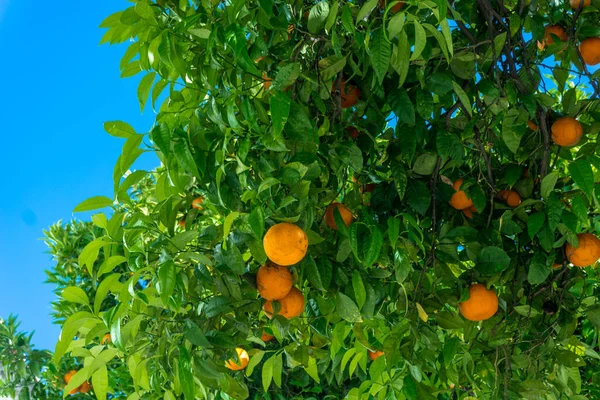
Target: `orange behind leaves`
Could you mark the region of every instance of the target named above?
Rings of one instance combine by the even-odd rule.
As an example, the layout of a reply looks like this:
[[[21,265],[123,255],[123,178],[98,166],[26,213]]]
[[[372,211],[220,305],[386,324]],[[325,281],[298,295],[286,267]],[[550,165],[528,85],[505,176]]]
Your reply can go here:
[[[271,263],[267,263],[259,268],[256,277],[257,288],[261,296],[267,300],[278,300],[286,296],[291,290],[293,283],[292,275],[287,267],[282,266]]]
[[[600,64],[600,37],[591,37],[585,39],[581,42],[579,46],[579,50],[584,61],[588,65],[592,66]]]
[[[304,296],[300,290],[294,287],[293,287],[288,294],[288,295],[278,301],[280,304],[280,309],[278,314],[288,319],[293,318],[298,316],[302,313],[304,309],[305,301]],[[266,301],[263,308],[268,317],[271,318],[273,316],[274,310],[273,305],[271,301]]]
[[[67,384],[71,381],[72,377],[78,372],[75,370],[71,370],[66,373],[65,372],[64,379],[65,383]]]
[[[192,202],[192,208],[201,210],[203,209],[202,205],[204,201],[204,197],[197,197],[199,198],[195,198]]]
[[[405,4],[405,2],[403,1],[398,2],[398,3],[391,7],[390,12],[395,13],[401,10]],[[386,0],[379,0],[379,6],[383,9],[385,9],[387,5],[388,1]]]
[[[565,42],[569,39],[566,30],[562,26],[558,25],[549,25],[544,28],[545,32],[544,40],[537,42],[537,45],[540,50],[544,49],[547,45],[551,45],[555,43],[554,38],[551,36],[554,35],[559,38],[561,42]],[[566,42],[565,45],[566,48]]]
[[[518,206],[519,204],[520,206],[521,200],[520,195],[514,190],[502,190],[498,192],[499,196],[507,203],[507,205],[513,208]]]
[[[571,117],[563,117],[554,122],[551,128],[552,138],[555,143],[560,146],[572,146],[577,144],[581,139],[583,132],[583,127],[577,120]]]
[[[341,107],[344,108],[348,108],[354,106],[358,101],[360,97],[360,89],[356,86],[350,83],[347,83],[345,79],[342,78],[340,85]],[[332,93],[334,96],[337,89],[335,80],[332,85]]]
[[[536,131],[539,129],[538,125],[533,122],[534,121],[528,120],[527,123],[528,126],[531,130]]]
[[[600,257],[600,240],[595,235],[588,233],[583,233],[577,235],[579,243],[578,247],[575,247],[569,243],[566,244],[565,253],[566,251],[567,258],[574,266],[581,267],[586,267],[595,263]]]
[[[449,203],[454,208],[458,210],[462,210],[470,208],[473,204],[472,200],[468,198],[466,194],[463,190],[459,190],[463,182],[462,178],[453,183],[453,187],[456,192],[452,196]]]
[[[353,220],[353,216],[349,209],[344,205],[340,203],[333,203],[328,206],[325,215],[325,221],[328,227],[334,230],[339,230],[335,222],[334,215],[334,210],[337,208],[346,226],[349,226]]]
[[[581,1],[582,0],[569,0],[570,6],[574,9],[578,9],[580,5]],[[582,8],[589,7],[591,4],[591,0],[583,0],[583,4]]]
[[[111,342],[111,337],[110,333],[108,333],[104,335],[101,341],[102,346],[103,345],[110,344]]]
[[[476,207],[472,206],[466,209],[462,210],[466,218],[471,219],[472,219],[473,215],[473,213],[477,213]]]
[[[236,348],[236,352],[238,356],[239,361],[232,359],[228,360],[225,365],[229,370],[237,371],[245,369],[249,362],[249,356],[246,350],[240,348]]]
[[[496,312],[498,308],[498,297],[494,290],[488,290],[484,284],[474,284],[469,287],[469,291],[470,297],[467,301],[459,303],[459,309],[462,315],[467,319],[471,321],[482,321],[491,318]]]
[[[357,128],[352,126],[349,126],[345,128],[345,130],[352,139],[355,139],[359,137],[360,136],[360,132]]]
[[[378,358],[384,355],[384,352],[379,350],[374,351],[374,352],[369,350],[368,353],[369,358],[373,361],[374,361]]]
[[[263,332],[260,339],[264,342],[267,342],[275,338],[274,337],[274,336],[269,334],[265,331],[263,331]]]
[[[264,90],[267,91],[268,91],[271,85],[272,78],[267,77],[266,73],[263,73],[262,77],[264,81],[263,86]]]
[[[304,258],[308,249],[308,239],[305,233],[301,228],[294,224],[288,223],[280,223],[273,226],[268,230],[263,239],[263,244],[265,252],[268,258],[276,264],[283,266],[289,266],[297,263]]]
[[[92,386],[88,381],[86,381],[80,385],[78,389],[80,393],[87,393],[91,390]]]

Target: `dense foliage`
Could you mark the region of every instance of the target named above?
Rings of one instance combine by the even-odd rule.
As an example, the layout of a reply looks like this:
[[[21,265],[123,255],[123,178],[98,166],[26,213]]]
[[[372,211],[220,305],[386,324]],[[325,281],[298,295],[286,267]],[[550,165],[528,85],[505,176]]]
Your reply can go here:
[[[600,397],[599,337],[600,313],[596,248],[590,268],[569,266],[565,245],[577,246],[580,232],[600,234],[597,149],[600,124],[598,70],[592,66],[598,47],[586,38],[600,37],[598,4],[505,0],[393,2],[377,1],[282,1],[140,0],[103,21],[104,43],[129,43],[120,66],[123,78],[143,74],[137,94],[142,108],[156,109],[156,124],[146,136],[120,120],[105,123],[107,133],[126,140],[114,170],[114,196],[100,196],[82,202],[76,212],[111,207],[111,212],[95,214],[91,223],[58,224],[48,232],[48,241],[58,266],[48,275],[62,296],[54,305],[56,320],[65,323],[53,357],[62,374],[75,367],[78,371],[65,388],[65,394],[89,380],[98,399],[312,399],[591,399]],[[262,239],[270,227],[284,221],[301,227],[308,239],[308,254],[291,268],[294,285],[306,298],[303,313],[296,318],[267,317],[256,287],[256,271],[268,261]],[[469,312],[458,304],[469,299],[469,286],[480,282],[497,293],[499,309],[483,323],[465,319]],[[155,151],[162,165],[154,171],[133,171],[134,160],[145,151]],[[246,368],[236,373],[224,367],[228,359],[237,360],[236,348],[246,349],[251,360]],[[345,205],[326,213],[334,201]],[[266,330],[275,340],[260,340]]]

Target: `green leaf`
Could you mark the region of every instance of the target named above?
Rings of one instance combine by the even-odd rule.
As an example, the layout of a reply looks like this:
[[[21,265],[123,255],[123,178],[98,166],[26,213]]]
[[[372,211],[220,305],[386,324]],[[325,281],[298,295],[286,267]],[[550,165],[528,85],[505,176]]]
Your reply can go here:
[[[425,215],[430,205],[431,201],[431,194],[425,183],[421,181],[417,180],[412,180],[408,186],[406,202],[416,211],[421,215]]]
[[[366,293],[364,284],[360,273],[358,270],[354,270],[352,276],[352,283],[354,294],[359,310],[362,308],[366,300]]]
[[[355,144],[346,142],[341,142],[336,144],[333,148],[335,152],[341,162],[349,166],[357,172],[361,172],[363,165],[363,159],[362,152]]]
[[[176,282],[176,272],[174,262],[169,260],[163,263],[159,266],[158,273],[159,286],[157,289],[160,294],[162,301],[165,306],[168,304],[169,299],[173,293],[175,288]]]
[[[120,121],[110,121],[104,123],[104,128],[106,132],[113,136],[127,139],[131,137],[138,135],[133,128],[128,124],[124,122]]]
[[[410,47],[408,37],[406,32],[402,31],[398,36],[398,46],[392,46],[392,53],[391,64],[394,69],[399,75],[398,87],[402,86],[406,79],[410,68]]]
[[[261,350],[257,352],[250,358],[250,360],[246,369],[246,372],[247,376],[251,376],[255,368],[262,360],[265,354],[265,352]]]
[[[63,325],[59,340],[56,345],[53,360],[54,364],[58,365],[58,364],[73,340],[76,334],[83,325],[89,321],[98,319],[93,314],[84,311],[80,312],[77,312],[69,317]]]
[[[191,28],[187,31],[191,34],[199,38],[203,39],[207,39],[210,37],[211,31],[207,29],[203,28]]]
[[[375,226],[370,228],[372,234],[365,238],[364,245],[364,263],[368,268],[375,263],[379,257],[383,244],[383,237],[381,233],[377,227]]]
[[[274,362],[275,356],[268,358],[268,360],[263,364],[262,371],[262,383],[264,392],[268,392],[268,390],[271,384],[273,376],[273,372]]]
[[[535,285],[541,284],[545,281],[552,271],[551,267],[546,264],[546,260],[544,256],[540,254],[535,254],[529,266],[528,276],[528,280],[530,284]]]
[[[326,19],[325,30],[329,32],[334,25],[337,19],[338,9],[339,11],[339,5],[338,1],[334,1],[334,2],[328,14],[327,21]]]
[[[179,346],[179,379],[184,396],[186,400],[193,400],[196,398],[195,393],[196,393],[195,386],[194,375],[192,367],[192,361],[189,353],[187,349],[183,346]]]
[[[406,16],[403,12],[395,14],[389,21],[388,26],[388,34],[390,38],[394,37],[403,30],[405,22]]]
[[[510,264],[510,258],[502,248],[491,246],[484,248],[479,254],[476,267],[479,272],[484,275],[494,275],[505,270]]]
[[[329,3],[326,1],[321,1],[311,8],[308,19],[308,28],[309,32],[313,34],[317,34],[321,32],[324,28],[330,11]]]
[[[386,36],[382,27],[374,32],[370,48],[370,56],[371,64],[375,72],[375,74],[378,79],[379,84],[381,85],[387,73],[392,53],[391,44],[386,37]]]
[[[442,311],[437,314],[435,314],[435,318],[438,323],[438,325],[444,329],[460,329],[464,328],[465,324],[464,320],[456,314],[446,311]]]
[[[276,178],[270,177],[265,179],[259,184],[258,191],[259,194],[264,191],[277,184],[280,183]]]
[[[212,346],[202,331],[197,324],[190,319],[186,319],[184,327],[184,333],[187,340],[193,344],[197,346],[208,348],[212,348]]]
[[[362,6],[358,13],[356,17],[356,21],[357,25],[366,17],[370,14],[377,5],[378,4],[378,0],[369,0]]]
[[[113,204],[113,200],[107,197],[103,196],[98,196],[87,199],[79,204],[74,208],[73,212],[82,212],[94,210],[109,207]]]
[[[233,223],[240,215],[240,213],[236,211],[233,211],[229,213],[225,219],[223,226],[223,248],[227,250],[226,241],[228,236],[229,236]]]
[[[199,171],[190,149],[189,145],[187,140],[179,140],[175,142],[173,149],[175,156],[180,166],[185,170],[193,174],[196,178],[201,179]]]
[[[89,299],[86,293],[81,288],[73,286],[69,286],[63,290],[61,295],[64,300],[80,304],[87,306],[89,305]]]
[[[405,194],[408,182],[407,174],[405,169],[403,165],[397,161],[392,164],[392,176],[394,180],[394,185],[401,201],[403,199]]]
[[[280,135],[283,131],[284,126],[287,121],[289,114],[290,110],[291,100],[289,94],[281,91],[276,90],[272,94],[269,101],[270,105],[273,128],[275,135]]]
[[[126,258],[122,256],[111,256],[103,262],[99,269],[97,273],[97,278],[101,277],[103,274],[111,272],[118,265],[124,262],[127,262],[127,258]]]
[[[282,353],[280,353],[273,357],[274,358],[273,367],[273,380],[278,387],[281,387],[282,381],[282,374],[283,366],[282,357]]]
[[[472,117],[472,109],[471,102],[469,98],[465,92],[459,84],[453,81],[452,82],[453,88],[458,98],[466,110],[470,117],[471,115]]]
[[[425,48],[427,40],[427,36],[425,31],[423,27],[416,18],[413,21],[414,28],[415,42],[413,51],[412,55],[410,59],[411,61],[417,59]]]
[[[152,130],[150,135],[151,139],[158,147],[162,153],[166,156],[168,156],[170,152],[171,142],[171,134],[168,125],[164,123],[162,123],[155,126]]]
[[[362,322],[362,320],[359,309],[353,301],[349,297],[339,291],[335,300],[336,305],[336,309],[340,316],[340,317],[349,322]]]
[[[399,236],[400,230],[400,220],[397,218],[388,218],[387,220],[388,230],[388,234],[390,242],[392,248],[395,248]]]
[[[262,207],[257,206],[253,209],[248,218],[248,222],[253,232],[257,239],[262,239],[264,233],[265,219],[264,213]]]
[[[407,124],[411,126],[415,125],[415,110],[412,102],[408,94],[404,88],[402,88],[391,93],[389,96],[390,105],[400,121]]]
[[[418,157],[413,166],[413,171],[420,175],[431,175],[434,171],[437,163],[438,157],[437,155],[427,154],[425,153]]]
[[[121,274],[116,273],[106,277],[99,285],[95,295],[94,302],[94,313],[98,315],[103,301],[109,292],[117,293],[121,291],[122,284],[119,281]]]
[[[322,79],[325,81],[329,81],[334,78],[337,74],[343,70],[346,65],[347,59],[344,57],[333,55],[319,60],[318,64]]]
[[[597,304],[590,307],[586,310],[587,319],[598,329],[600,329],[600,305],[598,304]]]
[[[112,242],[109,242],[107,238],[102,237],[93,240],[86,245],[79,255],[78,259],[78,263],[80,267],[86,267],[90,275],[92,275],[93,271],[94,264],[99,256],[99,250],[104,246],[108,244],[112,244]]]
[[[314,357],[309,357],[308,364],[308,366],[304,367],[304,368],[306,372],[312,379],[318,383],[320,383],[320,377],[319,377],[317,365],[316,360]]]
[[[303,260],[303,268],[304,274],[313,287],[319,290],[325,290],[324,286],[322,282],[320,273],[315,261],[311,255],[310,255]]]
[[[528,218],[527,222],[528,234],[531,240],[536,235],[544,224],[545,220],[545,213],[543,212],[532,213]]]
[[[147,0],[141,0],[136,3],[135,8],[135,12],[141,17],[145,19],[149,19],[154,20],[155,16],[151,5],[149,4]]]
[[[107,396],[108,388],[108,373],[106,365],[102,365],[99,369],[94,372],[92,376],[92,383],[95,395],[97,400],[106,400]]]
[[[149,96],[153,83],[156,77],[156,71],[148,74],[142,78],[138,88],[138,98],[140,105],[141,111],[143,111],[147,100]]]
[[[515,306],[514,309],[518,314],[527,317],[535,317],[541,315],[541,313],[529,305],[518,305],[520,306]]]
[[[591,201],[594,187],[594,176],[592,168],[590,163],[587,158],[581,158],[569,164],[569,172],[574,181],[585,194]]]

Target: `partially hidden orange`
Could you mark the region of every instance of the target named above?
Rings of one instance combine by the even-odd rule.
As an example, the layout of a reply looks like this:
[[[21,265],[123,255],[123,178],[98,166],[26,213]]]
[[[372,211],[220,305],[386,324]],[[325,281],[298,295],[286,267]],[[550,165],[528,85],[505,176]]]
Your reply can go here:
[[[455,192],[452,196],[449,203],[454,208],[458,210],[462,210],[467,209],[473,206],[473,201],[467,197],[466,193],[462,190],[460,188],[463,182],[463,179],[459,179],[452,185]]]
[[[585,39],[581,42],[579,46],[579,50],[584,61],[586,65],[594,66],[600,64],[600,37],[590,37]]]
[[[369,358],[374,361],[378,358],[384,355],[384,352],[379,350],[374,351],[370,351],[369,349],[368,354]]]
[[[232,358],[226,362],[225,366],[230,370],[237,371],[245,369],[249,362],[249,356],[246,350],[239,347],[235,349],[238,357],[238,361]]]
[[[286,296],[292,288],[293,282],[293,278],[291,273],[287,267],[278,265],[271,263],[267,263],[259,268],[256,277],[257,288],[261,296],[267,300],[278,300]]]
[[[290,291],[287,296],[279,300],[278,301],[280,305],[280,309],[278,314],[288,319],[293,318],[298,316],[302,313],[304,309],[305,301],[304,296],[300,290],[294,287]],[[271,318],[273,316],[274,310],[273,305],[271,301],[266,301],[263,308],[268,317]]]
[[[331,203],[327,208],[325,215],[325,221],[328,227],[334,230],[338,230],[337,223],[336,225],[334,215],[334,211],[336,208],[339,212],[346,226],[349,226],[353,220],[353,216],[350,210],[344,205],[340,203]]]

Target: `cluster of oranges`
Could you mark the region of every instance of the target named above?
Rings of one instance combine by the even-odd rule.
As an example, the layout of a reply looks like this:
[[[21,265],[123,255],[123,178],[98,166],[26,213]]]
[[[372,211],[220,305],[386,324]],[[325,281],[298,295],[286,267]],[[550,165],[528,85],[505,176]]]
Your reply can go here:
[[[78,387],[70,391],[69,394],[72,395],[78,393],[87,393],[92,389],[92,385],[87,381],[85,381]],[[69,384],[72,378],[77,372],[76,370],[69,370],[64,376],[64,380],[66,384]]]

